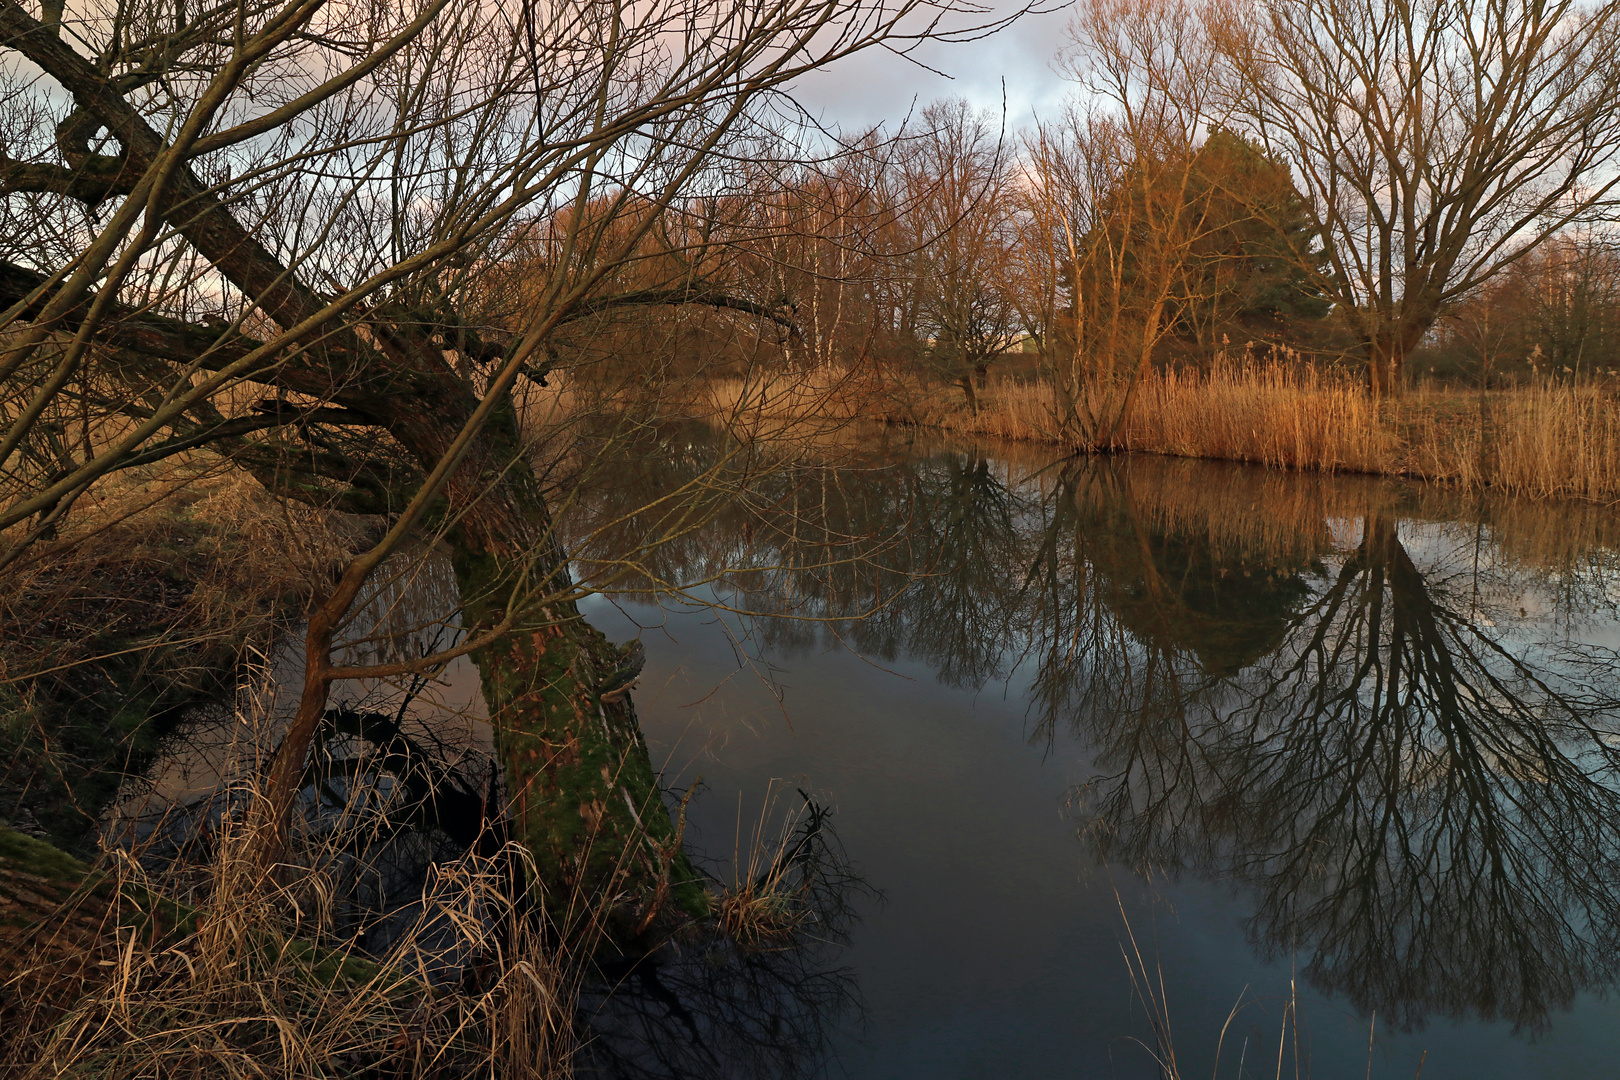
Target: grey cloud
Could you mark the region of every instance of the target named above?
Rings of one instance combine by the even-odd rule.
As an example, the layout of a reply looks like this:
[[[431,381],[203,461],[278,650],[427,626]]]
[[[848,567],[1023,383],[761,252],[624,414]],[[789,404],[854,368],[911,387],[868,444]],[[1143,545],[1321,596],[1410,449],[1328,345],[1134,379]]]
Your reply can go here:
[[[847,59],[796,84],[793,96],[814,115],[849,132],[881,123],[895,127],[909,112],[941,97],[963,96],[979,107],[1000,112],[1005,87],[1008,129],[1025,125],[1033,113],[1050,114],[1057,109],[1069,87],[1053,70],[1051,63],[1064,38],[1066,11],[1024,17],[1011,27],[982,40],[957,44],[933,43],[918,51],[917,59],[949,78],[885,51],[873,50]]]

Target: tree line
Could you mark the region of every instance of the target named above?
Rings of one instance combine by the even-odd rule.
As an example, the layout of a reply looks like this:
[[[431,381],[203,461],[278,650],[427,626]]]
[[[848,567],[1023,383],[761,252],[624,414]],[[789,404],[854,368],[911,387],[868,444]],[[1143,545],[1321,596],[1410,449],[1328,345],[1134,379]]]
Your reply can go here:
[[[862,50],[987,31],[970,6],[909,0],[661,0],[654,3],[329,5],[321,0],[227,0],[211,5],[0,0],[0,366],[0,572],[39,575],[110,482],[209,456],[255,475],[276,498],[368,515],[375,528],[308,607],[302,706],[266,777],[265,866],[279,859],[301,767],[335,680],[426,673],[465,653],[477,662],[509,787],[514,830],[552,896],[596,895],[630,935],[705,904],[660,797],[620,675],[627,658],[584,622],[575,602],[602,582],[577,581],[555,523],[603,436],[546,407],[558,381],[635,389],[656,404],[688,370],[789,370],[838,364],[912,365],[958,386],[971,408],[987,372],[1016,348],[1057,391],[1056,427],[1075,447],[1109,448],[1152,364],[1209,359],[1246,343],[1357,357],[1375,394],[1398,393],[1417,349],[1465,326],[1497,356],[1522,348],[1495,331],[1515,303],[1547,314],[1546,363],[1613,339],[1612,221],[1620,124],[1620,0],[1277,0],[1080,0],[1059,63],[1078,91],[1067,111],[1015,130],[956,101],[933,105],[898,130],[827,141],[786,96],[795,77]],[[409,542],[442,544],[454,565],[466,637],[440,654],[360,670],[333,662],[333,647],[372,574]],[[739,445],[715,475],[656,496],[665,530],[616,557],[628,567],[664,538],[684,536],[766,469]],[[621,434],[648,419],[623,409],[605,422]]]
[[[1176,0],[1086,0],[1076,8],[1056,64],[1075,89],[1065,110],[1018,126],[960,101],[936,101],[896,130],[868,132],[831,161],[768,172],[734,218],[708,216],[706,238],[747,254],[715,273],[688,264],[681,271],[785,313],[793,325],[777,359],[787,365],[867,362],[925,373],[958,386],[970,410],[992,364],[1036,370],[1058,390],[1063,434],[1078,446],[1110,446],[1139,376],[1155,364],[1207,364],[1223,353],[1298,355],[1356,365],[1373,395],[1399,394],[1415,370],[1472,376],[1509,371],[1604,371],[1616,365],[1616,146],[1620,136],[1620,78],[1608,58],[1620,20],[1613,4],[1300,0],[1266,7]],[[663,316],[697,322],[707,317],[687,311]]]

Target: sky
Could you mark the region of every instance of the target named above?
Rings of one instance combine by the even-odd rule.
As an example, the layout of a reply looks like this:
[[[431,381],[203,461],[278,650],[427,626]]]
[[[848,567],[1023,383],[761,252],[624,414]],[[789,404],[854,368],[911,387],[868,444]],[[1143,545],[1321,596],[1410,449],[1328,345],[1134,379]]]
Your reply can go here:
[[[1006,29],[980,41],[956,43],[928,43],[915,54],[931,70],[881,49],[870,49],[803,80],[795,86],[794,97],[824,123],[841,127],[847,134],[882,122],[894,128],[910,113],[939,98],[960,96],[999,115],[1002,110],[1004,84],[1007,129],[1025,126],[1036,112],[1043,116],[1055,114],[1071,88],[1053,69],[1053,60],[1064,39],[1069,12],[1062,10],[1025,16]]]

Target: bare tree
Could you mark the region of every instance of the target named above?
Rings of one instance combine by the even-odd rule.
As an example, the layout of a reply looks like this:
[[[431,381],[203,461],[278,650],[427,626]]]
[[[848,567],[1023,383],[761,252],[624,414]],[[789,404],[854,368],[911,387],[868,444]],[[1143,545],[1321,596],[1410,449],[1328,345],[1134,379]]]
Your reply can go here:
[[[903,213],[907,237],[907,278],[915,293],[916,331],[926,339],[925,355],[937,371],[961,387],[970,410],[977,412],[976,384],[982,388],[992,359],[1010,347],[1018,335],[1016,312],[1008,282],[1008,266],[1013,238],[1009,151],[986,120],[963,99],[931,104],[920,117],[925,130],[909,143],[900,167],[905,191]]]
[[[1214,220],[1215,202],[1197,197],[1202,180],[1197,151],[1212,123],[1214,53],[1193,9],[1179,0],[1084,0],[1069,27],[1074,44],[1062,56],[1064,70],[1085,92],[1085,105],[1073,104],[1060,121],[1041,125],[1030,139],[1020,255],[1024,319],[1038,344],[1058,401],[1055,424],[1066,440],[1088,449],[1113,447],[1158,348],[1175,327],[1177,312],[1200,302],[1188,286],[1204,287],[1192,270],[1208,261],[1211,232],[1232,222]]]
[[[1539,356],[1537,366],[1560,378],[1596,374],[1620,367],[1620,243],[1611,233],[1590,229],[1569,231],[1551,239],[1488,286],[1483,295],[1471,299],[1462,312],[1464,325],[1477,323],[1494,309],[1499,319],[1510,323],[1511,335],[1505,343],[1511,359],[1521,362]]]
[[[1295,170],[1329,254],[1327,264],[1310,272],[1362,341],[1374,394],[1400,392],[1406,356],[1451,305],[1568,225],[1601,217],[1615,207],[1615,149],[1620,146],[1620,68],[1613,60],[1620,37],[1620,5],[1611,0],[1585,5],[1569,0],[1283,0],[1262,5],[1234,4],[1213,20],[1213,36],[1223,57],[1229,107],[1251,133]]]
[[[0,4],[0,45],[9,54],[0,117],[0,251],[2,566],[48,556],[49,539],[81,498],[116,472],[200,451],[225,452],[284,495],[386,515],[382,540],[348,563],[331,593],[309,612],[304,699],[268,779],[275,820],[283,819],[333,679],[432,668],[461,652],[477,661],[514,804],[516,837],[531,848],[549,897],[619,895],[624,926],[646,927],[672,895],[690,910],[703,905],[661,800],[622,681],[628,660],[583,621],[543,480],[530,466],[520,398],[543,379],[549,340],[573,318],[617,301],[603,290],[683,194],[726,187],[715,157],[796,74],[879,42],[898,48],[935,32],[945,9],[910,0],[818,0],[490,5],[330,5],[318,0],[236,0],[196,9],[166,4],[48,4],[40,19],[9,0]],[[350,670],[331,662],[333,642],[370,573],[409,536],[438,537],[450,548],[467,636],[455,650],[406,664]],[[517,312],[484,317],[482,282],[518,243],[537,243],[549,253]]]
[[[866,355],[884,317],[882,300],[892,268],[884,257],[893,239],[895,209],[887,167],[892,145],[872,131],[855,140],[851,151],[827,160],[799,162],[764,179],[757,198],[749,200],[750,217],[739,246],[744,254],[736,269],[754,285],[751,290],[774,299],[793,313],[796,334],[784,344],[789,368],[856,366]]]

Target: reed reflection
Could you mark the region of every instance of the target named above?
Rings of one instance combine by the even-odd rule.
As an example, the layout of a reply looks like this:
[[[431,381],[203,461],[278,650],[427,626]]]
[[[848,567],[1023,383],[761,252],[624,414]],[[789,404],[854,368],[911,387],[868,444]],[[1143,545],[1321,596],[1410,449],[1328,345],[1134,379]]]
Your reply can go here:
[[[1071,581],[1081,610],[1093,596],[1091,650],[1074,653],[1068,626],[1036,629],[1045,658],[1036,690],[1045,723],[1073,722],[1095,749],[1098,774],[1082,795],[1089,829],[1108,860],[1237,882],[1251,899],[1250,935],[1264,955],[1298,954],[1311,983],[1406,1027],[1437,1015],[1501,1018],[1533,1030],[1580,991],[1612,982],[1620,902],[1620,733],[1615,726],[1620,670],[1612,653],[1558,634],[1556,628],[1607,595],[1607,578],[1587,563],[1583,587],[1563,568],[1505,559],[1478,523],[1414,521],[1378,486],[1364,491],[1359,522],[1340,516],[1337,531],[1360,533],[1349,550],[1332,551],[1330,519],[1318,509],[1300,516],[1295,529],[1257,536],[1253,522],[1174,504],[1176,487],[1161,470],[1151,513],[1137,505],[1140,480],[1128,466],[1101,482],[1084,467],[1058,485],[1053,501],[1070,514],[1093,582]],[[1271,506],[1266,519],[1273,528],[1301,508]]]
[[[1614,629],[1616,525],[1594,508],[1476,502],[1382,482],[1293,477],[1183,462],[1140,460],[1018,465],[976,453],[944,452],[797,473],[789,514],[755,507],[730,522],[726,593],[738,608],[806,620],[764,620],[759,633],[777,649],[838,638],[873,656],[925,659],[950,685],[983,686],[1025,665],[1038,737],[1073,732],[1090,748],[1097,774],[1078,796],[1087,835],[1110,862],[1236,883],[1250,907],[1249,934],[1263,956],[1297,955],[1310,982],[1405,1027],[1435,1016],[1498,1018],[1535,1030],[1583,990],[1607,987],[1620,972],[1620,658],[1587,640]]]

